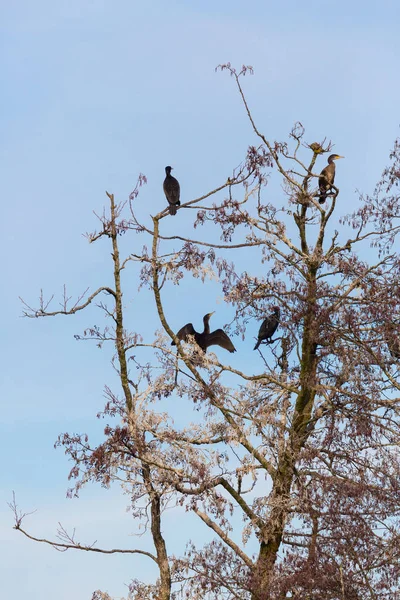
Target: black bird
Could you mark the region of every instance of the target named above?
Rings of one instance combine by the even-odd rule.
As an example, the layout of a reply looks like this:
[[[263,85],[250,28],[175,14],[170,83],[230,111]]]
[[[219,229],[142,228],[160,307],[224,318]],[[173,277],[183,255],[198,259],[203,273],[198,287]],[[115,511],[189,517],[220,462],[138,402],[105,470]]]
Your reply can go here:
[[[209,321],[214,312],[204,315],[203,319],[204,329],[202,333],[196,332],[192,323],[189,323],[180,329],[176,335],[180,341],[188,342],[188,336],[192,335],[199,346],[206,353],[208,346],[217,345],[227,350],[232,353],[236,351],[236,349],[227,334],[222,329],[218,329],[210,333]],[[170,345],[176,345],[173,340]]]
[[[177,210],[177,206],[180,206],[180,186],[178,180],[171,175],[172,166],[166,166],[165,169],[166,175],[165,179],[163,183],[163,187],[165,195],[169,204],[169,211],[171,215],[176,215]]]
[[[320,193],[319,202],[321,204],[325,202],[327,197],[327,193],[331,188],[334,183],[335,175],[335,169],[336,167],[334,161],[345,157],[335,154],[333,154],[328,157],[328,165],[321,171],[319,179],[319,189]]]
[[[266,318],[261,325],[259,330],[257,342],[253,350],[257,350],[260,345],[264,340],[268,343],[272,343],[272,337],[278,327],[280,320],[280,310],[278,306],[274,306],[274,312]]]

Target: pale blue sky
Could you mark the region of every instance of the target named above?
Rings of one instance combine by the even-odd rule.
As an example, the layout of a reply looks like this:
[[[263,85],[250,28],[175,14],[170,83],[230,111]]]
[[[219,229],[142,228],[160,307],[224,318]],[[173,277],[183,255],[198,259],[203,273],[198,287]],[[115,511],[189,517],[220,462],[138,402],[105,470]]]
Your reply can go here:
[[[97,226],[92,211],[101,212],[106,188],[120,200],[128,196],[140,171],[146,174],[149,182],[140,197],[138,212],[145,221],[165,205],[162,189],[165,164],[173,164],[185,198],[190,199],[223,182],[243,157],[247,146],[255,141],[230,77],[213,71],[217,64],[229,61],[234,65],[252,64],[256,74],[243,82],[260,129],[271,139],[284,139],[296,119],[305,124],[308,142],[328,137],[346,160],[340,163],[340,201],[348,208],[357,204],[356,188],[370,192],[386,161],[400,123],[399,45],[398,27],[400,12],[398,0],[375,2],[267,1],[137,2],[22,0],[2,3],[0,19],[2,89],[0,118],[2,202],[1,268],[3,287],[1,298],[1,407],[0,442],[3,459],[0,497],[1,559],[2,596],[16,600],[43,600],[57,595],[57,600],[87,600],[98,587],[118,597],[125,594],[124,583],[151,568],[147,560],[58,553],[25,540],[11,529],[13,522],[6,506],[13,489],[25,510],[39,509],[28,523],[36,535],[53,535],[58,521],[77,528],[81,539],[109,547],[131,545],[132,522],[125,512],[126,500],[116,488],[108,492],[94,487],[84,490],[81,500],[65,500],[68,466],[62,452],[52,449],[58,432],[85,431],[98,435],[102,427],[93,417],[103,404],[102,386],[113,381],[108,352],[74,341],[73,334],[98,321],[94,312],[74,317],[33,321],[20,319],[19,295],[34,303],[40,288],[59,295],[65,282],[72,294],[109,282],[107,243],[89,245],[81,234]],[[202,313],[216,308],[215,325],[229,321],[233,313],[218,304],[218,292],[210,299],[197,281],[193,288],[197,298],[177,312],[173,306],[180,290],[173,289],[166,305],[173,327],[192,319],[200,325]],[[150,336],[158,325],[147,296],[137,297],[135,284],[127,301],[133,328],[143,327],[137,311],[148,307],[144,333]],[[165,530],[175,531],[174,551],[179,551],[182,539],[172,510],[166,517]],[[231,361],[238,366],[249,345],[235,339],[239,351]],[[122,241],[128,252],[143,243],[135,236]],[[164,221],[165,232],[177,231],[178,218]],[[188,232],[189,218],[179,214],[179,225]]]

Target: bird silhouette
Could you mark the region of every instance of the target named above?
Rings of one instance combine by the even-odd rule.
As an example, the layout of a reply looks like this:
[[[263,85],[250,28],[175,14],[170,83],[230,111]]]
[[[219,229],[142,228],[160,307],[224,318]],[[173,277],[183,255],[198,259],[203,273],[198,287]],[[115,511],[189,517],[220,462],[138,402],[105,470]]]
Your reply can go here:
[[[180,341],[184,341],[187,342],[189,336],[194,336],[194,338],[199,347],[206,353],[207,348],[213,345],[217,345],[227,350],[232,353],[237,351],[229,337],[221,328],[211,332],[210,331],[209,321],[214,312],[204,315],[203,320],[204,328],[202,333],[197,332],[194,328],[192,323],[188,323],[180,329],[176,335]],[[170,345],[176,345],[173,340]]]
[[[177,206],[180,206],[180,186],[178,180],[171,175],[172,166],[166,166],[165,168],[166,176],[163,183],[163,189],[166,197],[169,204],[169,211],[171,215],[176,215],[177,210]]]
[[[328,164],[321,172],[319,178],[319,192],[320,190],[319,203],[321,204],[325,202],[327,197],[327,194],[333,186],[335,178],[335,174],[336,166],[334,161],[345,157],[335,154],[333,154],[328,157]]]
[[[273,313],[266,318],[262,323],[259,330],[257,342],[253,350],[257,350],[262,342],[265,341],[268,343],[272,343],[272,337],[278,327],[280,320],[280,308],[275,305]]]

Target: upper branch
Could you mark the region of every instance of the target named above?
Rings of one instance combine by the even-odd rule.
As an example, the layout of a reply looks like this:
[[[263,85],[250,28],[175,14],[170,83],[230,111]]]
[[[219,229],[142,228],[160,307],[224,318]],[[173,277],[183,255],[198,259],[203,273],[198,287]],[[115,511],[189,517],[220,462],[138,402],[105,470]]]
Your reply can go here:
[[[122,553],[129,554],[140,554],[148,557],[157,562],[156,557],[149,552],[135,549],[103,549],[88,545],[83,545],[78,543],[72,544],[57,542],[42,538],[38,538],[31,535],[21,527],[21,525],[17,523],[14,527],[15,529],[23,534],[28,538],[34,541],[47,544],[59,549],[64,550],[73,549],[106,554]]]
[[[26,307],[23,312],[23,315],[29,318],[35,318],[48,316],[65,315],[71,315],[87,307],[94,299],[97,296],[102,292],[106,292],[116,298],[115,290],[104,286],[99,288],[92,294],[88,298],[83,304],[79,304],[80,299],[82,299],[86,292],[78,299],[74,306],[70,309],[67,308],[68,298],[64,297],[63,309],[51,312],[47,310],[47,307],[51,301],[45,303],[42,293],[40,299],[40,305],[39,309],[35,309],[30,306],[21,298],[20,299],[24,306]]]

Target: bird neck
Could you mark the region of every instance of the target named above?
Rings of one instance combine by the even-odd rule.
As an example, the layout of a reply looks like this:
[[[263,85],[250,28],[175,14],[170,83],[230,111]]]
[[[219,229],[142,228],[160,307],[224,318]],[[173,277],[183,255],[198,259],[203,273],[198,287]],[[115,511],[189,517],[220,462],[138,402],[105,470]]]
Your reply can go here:
[[[204,328],[203,333],[205,334],[209,334],[210,332],[210,327],[209,322],[210,318],[207,314],[203,319]]]

